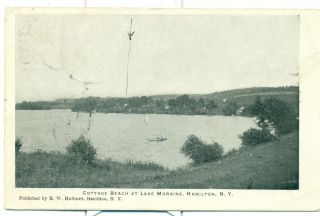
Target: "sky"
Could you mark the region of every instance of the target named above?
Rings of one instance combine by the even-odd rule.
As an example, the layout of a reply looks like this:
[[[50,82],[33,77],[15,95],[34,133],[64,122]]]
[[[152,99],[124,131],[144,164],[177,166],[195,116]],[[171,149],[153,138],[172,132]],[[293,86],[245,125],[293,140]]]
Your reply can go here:
[[[132,17],[134,34],[132,40],[129,67],[129,79],[128,96],[154,95],[165,94],[185,94],[208,93],[225,90],[250,87],[284,86],[297,85],[298,77],[293,75],[299,73],[299,17],[292,15],[253,15],[249,16],[243,15],[234,16],[226,15],[17,15],[16,20],[16,72],[16,101],[54,100],[60,98],[76,98],[90,96],[109,97],[125,97],[126,79],[129,42],[127,32],[130,27],[130,21]],[[87,85],[82,84],[85,82],[92,83]]]

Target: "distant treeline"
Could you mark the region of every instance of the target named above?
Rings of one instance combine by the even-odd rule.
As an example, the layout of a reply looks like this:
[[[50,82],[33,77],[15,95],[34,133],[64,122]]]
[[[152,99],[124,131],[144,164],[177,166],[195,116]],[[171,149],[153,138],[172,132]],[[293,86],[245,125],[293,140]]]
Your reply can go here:
[[[50,110],[52,106],[53,105],[49,102],[40,102],[42,101],[36,102],[30,102],[24,101],[21,103],[17,103],[15,107],[16,107],[17,110]]]
[[[271,98],[275,98],[285,102],[292,107],[296,114],[298,111],[299,91],[298,87],[292,86],[290,87],[264,88],[257,88],[233,90],[204,95],[171,95],[149,96],[122,98],[109,98],[91,97],[76,99],[60,99],[53,101],[24,102],[16,104],[16,109],[32,110],[55,109],[70,109],[75,112],[93,112],[116,113],[144,113],[167,114],[200,115],[227,115],[252,116],[251,107],[257,97],[261,97],[261,99]]]
[[[146,113],[169,114],[184,114],[188,115],[195,114],[214,114],[217,107],[216,103],[212,100],[205,100],[201,98],[198,100],[191,98],[187,95],[183,95],[173,99],[166,100],[160,99],[155,100],[151,97],[143,96],[139,97],[123,98],[111,98],[107,100],[102,100],[98,98],[91,97],[78,100],[72,107],[72,111],[78,112],[79,111],[88,112],[97,111],[95,112],[116,113]]]
[[[34,102],[28,101],[24,101],[20,103],[16,103],[15,108],[17,110],[41,110],[60,109],[71,109],[72,105],[74,104],[75,100],[63,99],[58,99],[60,100],[50,101],[32,101]]]

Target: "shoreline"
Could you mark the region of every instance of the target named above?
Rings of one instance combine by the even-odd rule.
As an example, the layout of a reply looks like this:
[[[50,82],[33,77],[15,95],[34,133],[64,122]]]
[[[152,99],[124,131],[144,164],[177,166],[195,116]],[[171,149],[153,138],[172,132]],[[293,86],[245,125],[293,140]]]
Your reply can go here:
[[[98,114],[124,114],[128,115],[132,114],[141,115],[166,115],[170,116],[174,115],[181,116],[208,116],[225,117],[240,117],[251,118],[255,118],[254,116],[242,115],[232,115],[214,114],[192,114],[168,113],[148,113],[130,112],[92,112],[91,115]],[[81,113],[90,114],[90,112],[80,111],[78,112],[70,110],[72,109],[67,108],[65,109],[40,109],[36,110],[26,109],[17,109],[14,111],[48,111],[67,110],[71,112],[72,113]]]

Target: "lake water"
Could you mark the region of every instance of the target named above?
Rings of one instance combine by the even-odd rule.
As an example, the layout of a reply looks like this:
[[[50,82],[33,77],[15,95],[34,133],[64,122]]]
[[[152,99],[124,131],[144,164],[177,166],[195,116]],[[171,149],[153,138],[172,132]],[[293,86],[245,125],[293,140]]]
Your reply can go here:
[[[39,149],[46,151],[56,151],[65,152],[67,146],[71,140],[79,137],[81,133],[91,140],[92,144],[96,147],[99,158],[112,158],[113,160],[122,161],[132,160],[137,161],[152,161],[172,169],[182,166],[190,162],[179,150],[189,135],[194,134],[209,143],[215,141],[224,146],[225,153],[230,149],[240,147],[240,139],[237,137],[250,127],[255,127],[254,119],[245,117],[207,116],[199,116],[144,114],[116,114],[94,113],[90,119],[88,113],[76,113],[69,110],[41,110],[37,111],[25,110],[16,110],[16,137],[22,137],[23,145],[21,150],[26,152],[35,151]],[[160,134],[168,140],[161,142],[149,142],[148,138],[155,137]]]

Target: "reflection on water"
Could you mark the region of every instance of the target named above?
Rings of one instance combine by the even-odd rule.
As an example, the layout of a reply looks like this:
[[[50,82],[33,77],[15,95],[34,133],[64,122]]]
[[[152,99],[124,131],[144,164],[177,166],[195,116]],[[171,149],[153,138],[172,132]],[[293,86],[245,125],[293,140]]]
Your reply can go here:
[[[94,113],[90,121],[88,113],[75,113],[68,110],[16,110],[16,137],[22,137],[23,144],[22,151],[34,151],[38,149],[46,151],[56,151],[65,152],[67,146],[72,139],[78,138],[81,133],[85,133],[97,150],[98,158],[109,158],[120,161],[132,160],[139,161],[152,161],[170,168],[176,168],[185,164],[189,162],[184,155],[180,153],[180,149],[186,139],[189,135],[193,134],[208,142],[215,141],[222,145],[226,151],[240,146],[240,139],[237,137],[250,127],[255,127],[253,118],[239,117],[213,116],[200,116],[141,114],[114,114]],[[166,137],[167,140],[160,142],[151,142],[147,140],[158,136]],[[90,124],[90,130],[88,130],[88,124]]]

